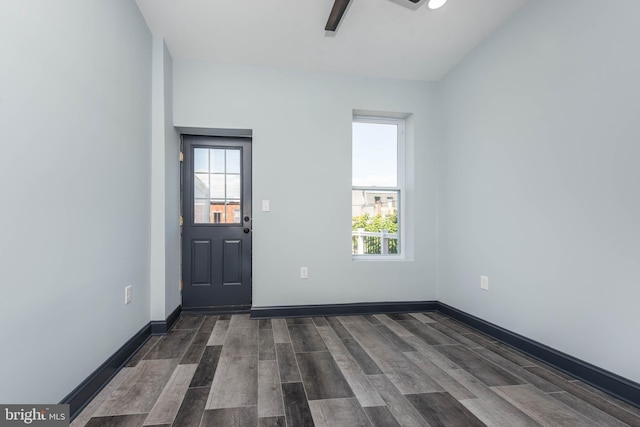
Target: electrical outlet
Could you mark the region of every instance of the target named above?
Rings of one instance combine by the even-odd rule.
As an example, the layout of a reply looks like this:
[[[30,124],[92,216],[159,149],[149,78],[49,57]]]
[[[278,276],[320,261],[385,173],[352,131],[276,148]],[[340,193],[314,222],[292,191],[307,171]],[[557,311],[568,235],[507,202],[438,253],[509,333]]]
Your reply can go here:
[[[488,291],[489,289],[489,280],[487,276],[480,276],[480,286],[482,290],[484,290]]]
[[[300,267],[300,278],[303,279],[307,279],[308,277],[308,267]]]
[[[125,288],[125,304],[129,304],[131,302],[132,296],[132,286],[130,285],[126,287]]]

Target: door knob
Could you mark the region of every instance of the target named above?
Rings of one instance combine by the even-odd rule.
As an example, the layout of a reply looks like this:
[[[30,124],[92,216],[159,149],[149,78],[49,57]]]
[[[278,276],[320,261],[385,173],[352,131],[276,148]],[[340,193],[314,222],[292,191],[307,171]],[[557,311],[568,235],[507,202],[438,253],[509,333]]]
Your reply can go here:
[[[245,233],[249,233],[250,231],[250,229],[248,228],[244,228],[243,231]]]
[[[244,219],[245,223],[246,222],[250,221],[250,217],[249,216],[245,216]]]

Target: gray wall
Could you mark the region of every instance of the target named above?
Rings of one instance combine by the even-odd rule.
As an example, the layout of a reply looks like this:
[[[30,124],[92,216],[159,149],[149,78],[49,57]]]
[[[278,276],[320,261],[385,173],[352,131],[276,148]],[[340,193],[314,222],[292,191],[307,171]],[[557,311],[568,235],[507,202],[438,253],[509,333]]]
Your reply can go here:
[[[215,65],[207,63],[174,61],[174,125],[182,127],[253,129],[253,283],[253,307],[268,306],[410,300],[431,300],[435,298],[436,200],[436,150],[438,134],[434,86],[427,83],[374,79],[298,71]],[[351,254],[351,126],[353,109],[410,113],[407,164],[415,184],[408,187],[409,212],[417,221],[412,226],[409,260],[404,261],[353,262]],[[299,280],[299,266],[309,266],[309,279]],[[271,200],[271,212],[260,212],[262,198]]]
[[[173,125],[173,62],[170,54],[163,42],[164,95],[165,99],[164,117],[165,137],[165,162],[164,166],[165,170],[164,180],[165,184],[165,271],[165,317],[157,320],[164,320],[182,303],[179,287],[181,275],[181,239],[179,222],[180,208],[180,164],[179,160],[180,142],[179,135]]]
[[[440,149],[439,267],[438,300],[636,381],[640,381],[640,340],[637,307],[640,296],[640,169],[637,164],[640,157],[640,57],[638,53],[640,1],[620,0],[605,3],[593,0],[535,0],[526,5],[440,83],[447,135]],[[489,276],[490,291],[480,291],[479,275]]]
[[[151,161],[151,240],[150,244],[151,256],[150,270],[151,290],[151,320],[163,321],[181,303],[179,287],[180,275],[180,238],[179,215],[180,211],[179,136],[173,126],[172,68],[173,64],[171,56],[162,38],[155,36],[153,40],[153,69],[151,74],[152,86],[152,138]]]
[[[0,158],[0,193],[3,197],[0,212],[0,281],[3,291],[0,300],[0,379],[0,403],[58,402],[149,321],[150,98],[151,37],[134,2],[127,0],[58,0],[3,0],[0,4],[0,124],[2,131],[2,154]],[[132,304],[124,306],[124,286],[134,285]]]

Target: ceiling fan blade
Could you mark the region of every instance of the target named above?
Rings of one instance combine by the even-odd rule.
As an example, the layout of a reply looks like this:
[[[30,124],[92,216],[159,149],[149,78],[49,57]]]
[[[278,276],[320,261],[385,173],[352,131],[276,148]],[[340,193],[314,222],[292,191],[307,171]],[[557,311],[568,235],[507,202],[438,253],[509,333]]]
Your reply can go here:
[[[330,13],[325,29],[327,31],[334,31],[336,30],[345,11],[350,1],[351,0],[335,0],[334,4]]]

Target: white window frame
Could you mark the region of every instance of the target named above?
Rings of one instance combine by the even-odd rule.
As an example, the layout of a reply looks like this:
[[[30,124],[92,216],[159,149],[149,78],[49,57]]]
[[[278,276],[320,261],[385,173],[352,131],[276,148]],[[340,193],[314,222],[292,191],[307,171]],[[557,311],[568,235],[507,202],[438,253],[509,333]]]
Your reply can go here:
[[[354,115],[352,119],[352,129],[354,123],[388,124],[397,126],[397,187],[354,186],[352,181],[352,191],[357,190],[386,191],[398,191],[398,254],[352,254],[352,260],[373,260],[378,261],[397,260],[401,260],[405,259],[406,248],[404,247],[405,237],[405,219],[406,221],[405,196],[405,130],[406,122],[404,118],[381,117],[376,116]],[[353,167],[353,158],[352,160],[352,169]]]

